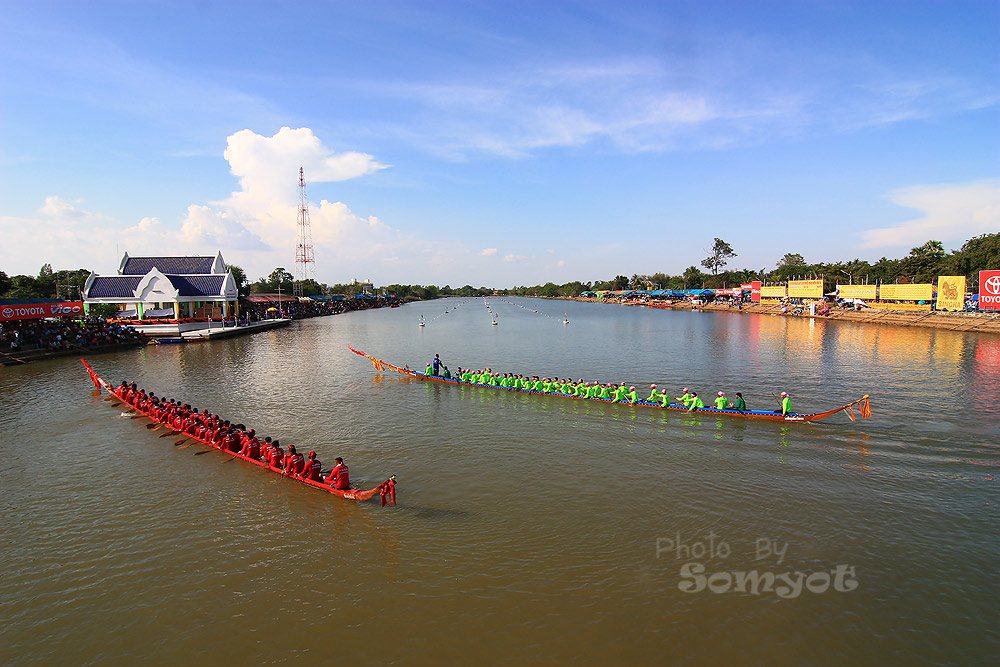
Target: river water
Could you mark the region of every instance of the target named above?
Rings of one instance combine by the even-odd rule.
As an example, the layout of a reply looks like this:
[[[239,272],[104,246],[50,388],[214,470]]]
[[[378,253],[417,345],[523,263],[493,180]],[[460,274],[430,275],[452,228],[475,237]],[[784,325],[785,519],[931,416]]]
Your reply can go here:
[[[354,659],[377,663],[598,661],[616,664],[985,662],[998,654],[1000,337],[760,315],[688,312],[520,298],[491,298],[496,327],[483,299],[450,299],[296,322],[287,329],[209,343],[148,347],[89,359],[97,372],[115,385],[125,377],[159,395],[184,399],[331,461],[340,454],[363,489],[398,475],[398,507],[350,503],[210,451],[176,447],[97,396],[80,361],[67,359],[0,369],[0,493],[3,569],[0,591],[0,663],[233,664]],[[790,391],[797,412],[819,412],[871,393],[873,418],[854,422],[842,413],[816,424],[760,422],[429,383],[375,370],[347,344],[390,362],[420,369],[438,352],[447,365],[635,384],[641,392],[654,382],[675,392],[688,385],[710,400],[718,390],[743,392],[751,408],[771,409],[774,393]]]

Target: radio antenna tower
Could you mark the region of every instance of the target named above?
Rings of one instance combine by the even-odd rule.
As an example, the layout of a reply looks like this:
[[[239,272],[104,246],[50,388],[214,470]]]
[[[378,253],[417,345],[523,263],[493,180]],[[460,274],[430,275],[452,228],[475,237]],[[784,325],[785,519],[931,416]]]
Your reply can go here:
[[[305,189],[304,170],[300,165],[299,178],[300,201],[297,216],[297,238],[295,262],[296,266],[295,282],[293,288],[293,296],[302,298],[302,282],[307,279],[315,279],[315,262],[312,242],[311,229],[308,206]]]

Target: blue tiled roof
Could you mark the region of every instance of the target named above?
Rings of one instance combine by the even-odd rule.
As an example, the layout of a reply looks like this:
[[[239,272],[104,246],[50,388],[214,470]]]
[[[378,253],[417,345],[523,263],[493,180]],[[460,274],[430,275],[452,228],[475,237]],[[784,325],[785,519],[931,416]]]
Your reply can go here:
[[[218,296],[221,294],[225,276],[219,275],[208,275],[186,276],[168,275],[167,277],[173,286],[178,290],[179,296]]]
[[[117,276],[95,277],[89,291],[86,295],[87,298],[122,298],[133,297],[135,290],[143,276],[129,276]]]
[[[200,257],[191,256],[187,257],[128,257],[121,274],[142,276],[146,274],[154,267],[164,274],[211,274],[215,257]]]

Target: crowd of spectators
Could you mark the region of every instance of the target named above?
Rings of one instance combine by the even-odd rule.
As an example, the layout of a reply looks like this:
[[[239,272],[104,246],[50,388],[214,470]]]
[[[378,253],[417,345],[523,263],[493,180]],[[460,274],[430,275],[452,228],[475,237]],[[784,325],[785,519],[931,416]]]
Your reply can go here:
[[[374,297],[361,299],[346,299],[334,301],[281,301],[280,310],[271,310],[279,308],[279,303],[261,303],[253,304],[244,309],[241,321],[248,317],[250,322],[268,319],[274,319],[279,317],[298,319],[328,315],[333,315],[354,310],[387,307],[400,301],[395,297]]]
[[[74,347],[86,349],[92,347],[136,342],[144,338],[130,326],[106,322],[103,318],[92,317],[83,320],[55,319],[10,321],[0,324],[0,349],[13,352],[33,350],[67,350]]]

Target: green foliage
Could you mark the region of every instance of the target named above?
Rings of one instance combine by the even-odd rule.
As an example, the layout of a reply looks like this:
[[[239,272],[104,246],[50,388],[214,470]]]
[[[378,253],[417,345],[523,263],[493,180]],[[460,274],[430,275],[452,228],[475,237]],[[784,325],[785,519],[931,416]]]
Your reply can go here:
[[[973,237],[964,243],[960,250],[953,252],[946,262],[949,272],[954,275],[966,275],[970,286],[978,286],[978,273],[983,270],[1000,269],[1000,232]]]
[[[697,289],[703,287],[706,276],[697,266],[689,266],[684,272],[682,276],[683,285],[683,289]]]
[[[118,304],[104,303],[88,305],[88,314],[92,316],[101,317],[106,319],[116,317],[120,311]]]
[[[807,266],[803,255],[796,253],[786,253],[779,261],[777,265],[778,268],[787,267],[794,267],[801,268]]]
[[[246,286],[247,288],[247,277],[244,270],[239,265],[226,264],[225,268],[232,273],[234,280],[236,283],[238,294],[243,295],[247,294]]]
[[[713,247],[707,250],[711,254],[706,258],[702,260],[701,265],[712,271],[713,275],[717,275],[720,268],[726,265],[729,258],[737,256],[730,244],[717,237],[715,237]]]

